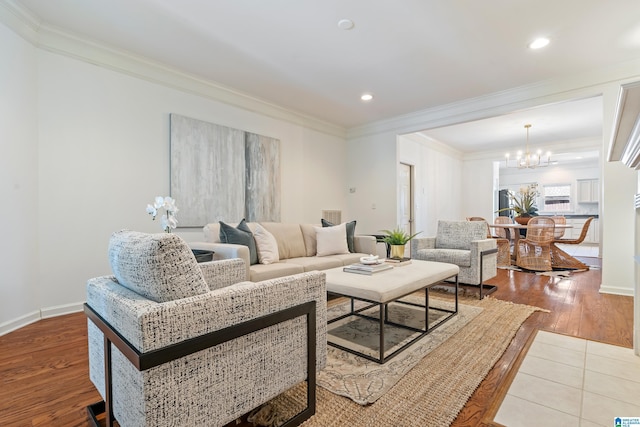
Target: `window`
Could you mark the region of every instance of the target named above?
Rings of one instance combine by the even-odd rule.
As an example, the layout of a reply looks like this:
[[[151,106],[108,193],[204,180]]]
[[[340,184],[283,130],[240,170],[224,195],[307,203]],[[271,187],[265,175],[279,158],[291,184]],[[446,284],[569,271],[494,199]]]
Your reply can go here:
[[[560,185],[547,185],[543,186],[543,190],[544,206],[543,210],[549,212],[566,212],[571,211],[571,184],[562,184]]]

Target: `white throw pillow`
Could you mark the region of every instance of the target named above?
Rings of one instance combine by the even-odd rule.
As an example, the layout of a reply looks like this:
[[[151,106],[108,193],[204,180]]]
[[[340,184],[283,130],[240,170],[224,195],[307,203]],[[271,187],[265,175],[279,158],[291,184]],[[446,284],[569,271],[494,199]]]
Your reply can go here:
[[[279,254],[277,241],[273,235],[263,227],[258,224],[255,227],[253,231],[253,236],[256,243],[259,263],[266,265],[279,262]]]
[[[345,222],[339,225],[330,227],[314,227],[316,231],[317,247],[317,256],[324,256],[338,254],[349,254],[346,236],[346,227]]]

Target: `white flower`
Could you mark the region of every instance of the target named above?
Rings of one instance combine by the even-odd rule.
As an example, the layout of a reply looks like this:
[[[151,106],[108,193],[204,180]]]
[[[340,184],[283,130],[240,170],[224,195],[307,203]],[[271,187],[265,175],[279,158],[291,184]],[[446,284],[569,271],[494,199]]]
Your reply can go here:
[[[161,196],[156,196],[155,199],[154,203],[154,207],[157,209],[164,207],[164,198]]]
[[[170,214],[166,214],[161,216],[161,225],[164,230],[165,228],[165,231],[170,232],[170,230],[175,229],[177,226],[177,221],[175,217]]]
[[[167,213],[162,215],[161,220],[161,226],[166,233],[171,233],[171,230],[176,228],[178,222],[175,215],[178,210],[175,204],[175,200],[167,195],[166,197],[158,196],[154,200],[154,205],[148,204],[146,210],[149,215],[151,215],[153,220],[155,220],[159,209],[165,209]]]
[[[178,209],[175,205],[175,201],[173,198],[169,197],[165,197],[164,199],[163,206],[168,212],[175,213],[179,210]]]
[[[153,206],[150,204],[148,204],[146,210],[148,214],[152,215],[152,217],[154,220],[157,214],[157,209]]]

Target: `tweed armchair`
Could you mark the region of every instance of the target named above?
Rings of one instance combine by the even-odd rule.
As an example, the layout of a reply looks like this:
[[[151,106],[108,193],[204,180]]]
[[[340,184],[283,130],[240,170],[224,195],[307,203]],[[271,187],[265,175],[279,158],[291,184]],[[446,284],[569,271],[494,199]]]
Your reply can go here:
[[[435,237],[415,238],[411,240],[411,250],[412,258],[422,260],[443,262],[455,264],[461,268],[458,278],[460,283],[475,285],[479,285],[485,280],[497,276],[497,266],[496,262],[497,244],[495,239],[487,238],[487,228],[486,223],[479,221],[451,221],[439,220],[437,228],[437,233]]]
[[[174,234],[145,234],[123,230],[112,235],[108,252],[114,275],[90,279],[87,284],[87,302],[90,378],[105,401],[88,407],[95,426],[98,413],[104,411],[109,425],[116,419],[121,426],[222,426],[245,414],[302,381],[308,381],[307,408],[287,423],[296,426],[315,412],[315,372],[326,365],[326,290],[324,272],[311,272],[260,282],[245,282],[246,268],[242,259],[234,259],[197,263],[186,242]]]

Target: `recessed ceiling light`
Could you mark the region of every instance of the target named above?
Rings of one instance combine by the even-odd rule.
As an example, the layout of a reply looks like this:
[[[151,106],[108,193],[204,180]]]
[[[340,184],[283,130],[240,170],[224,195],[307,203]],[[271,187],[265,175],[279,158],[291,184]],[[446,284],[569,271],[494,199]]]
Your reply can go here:
[[[338,28],[344,30],[350,30],[354,27],[354,23],[352,20],[348,19],[340,19],[342,20],[338,21]]]
[[[365,101],[369,101],[373,99],[373,95],[371,94],[364,94],[361,96],[361,100]]]
[[[538,38],[529,44],[529,48],[534,49],[539,49],[546,46],[551,42],[548,38]]]

